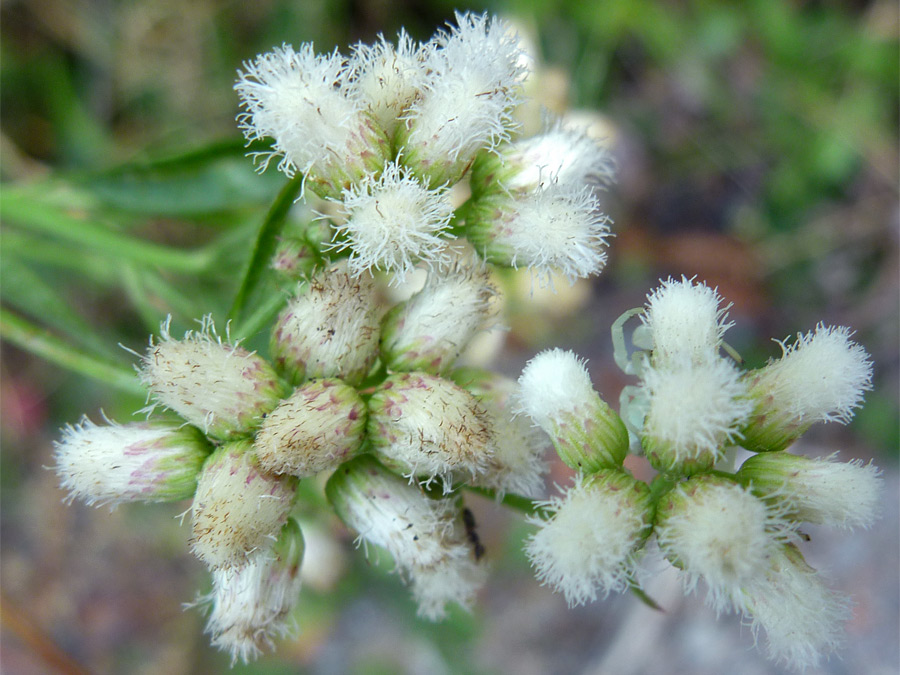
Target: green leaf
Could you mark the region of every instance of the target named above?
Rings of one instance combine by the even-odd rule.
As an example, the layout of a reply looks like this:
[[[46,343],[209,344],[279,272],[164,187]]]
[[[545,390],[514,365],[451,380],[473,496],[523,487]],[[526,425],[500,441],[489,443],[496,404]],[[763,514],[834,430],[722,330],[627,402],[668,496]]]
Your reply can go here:
[[[195,274],[206,270],[214,261],[214,252],[208,248],[188,251],[167,247],[131,237],[86,219],[77,217],[60,208],[36,200],[27,192],[5,187],[3,198],[0,202],[0,220],[14,223],[25,229],[50,235],[71,244],[76,244],[96,253],[101,254],[114,261],[127,260]]]
[[[93,326],[71,308],[70,303],[52,286],[31,268],[17,260],[4,257],[3,266],[3,283],[0,287],[0,298],[23,313],[39,318],[49,326],[63,333],[97,355],[105,354],[109,346],[94,330]]]
[[[257,290],[275,252],[277,241],[291,207],[299,195],[303,184],[303,176],[298,174],[284,186],[271,206],[260,228],[249,260],[242,276],[242,282],[238,290],[228,315],[229,320],[237,320],[243,312],[252,293]]]
[[[0,306],[0,337],[25,350],[68,369],[98,380],[125,392],[142,396],[146,392],[133,371],[121,365],[91,355],[63,341],[46,329],[34,324]]]

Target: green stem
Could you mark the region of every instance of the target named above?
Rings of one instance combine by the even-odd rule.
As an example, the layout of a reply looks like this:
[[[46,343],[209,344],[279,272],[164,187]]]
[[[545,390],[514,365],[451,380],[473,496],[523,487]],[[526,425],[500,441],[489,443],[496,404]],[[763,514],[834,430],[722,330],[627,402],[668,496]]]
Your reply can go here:
[[[505,505],[521,512],[528,516],[538,515],[543,511],[543,507],[537,502],[523,496],[510,493],[506,493],[500,501]],[[492,489],[466,485],[463,488],[473,493],[478,494],[492,500],[496,500],[496,491]]]
[[[16,223],[25,228],[46,233],[68,242],[82,245],[94,252],[102,253],[113,259],[121,259],[196,274],[206,270],[216,257],[214,251],[207,249],[184,251],[133,238],[113,231],[108,228],[68,214],[63,210],[31,199],[13,189],[7,188],[0,203],[0,219]]]
[[[96,379],[127,393],[143,396],[145,391],[134,372],[119,365],[92,356],[64,342],[46,330],[10,312],[4,308],[0,308],[0,337],[23,349],[68,369]]]
[[[276,248],[278,236],[283,228],[288,212],[300,193],[304,177],[298,174],[282,188],[269,210],[261,226],[240,286],[228,315],[229,320],[236,320],[243,311],[251,294],[259,286],[263,272],[267,268]]]

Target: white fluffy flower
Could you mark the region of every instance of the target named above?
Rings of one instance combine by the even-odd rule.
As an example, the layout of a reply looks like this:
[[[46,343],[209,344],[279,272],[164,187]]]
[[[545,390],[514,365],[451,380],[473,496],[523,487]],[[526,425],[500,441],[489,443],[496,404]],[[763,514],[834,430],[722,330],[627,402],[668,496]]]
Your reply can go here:
[[[481,15],[456,13],[457,27],[438,35],[433,42],[435,48],[429,52],[425,67],[430,76],[424,81],[420,97],[410,107],[400,128],[404,162],[436,185],[456,181],[480,149],[493,147],[506,138],[513,124],[512,111],[519,101],[523,71],[519,58],[520,50],[518,41],[504,22]]]
[[[872,388],[872,362],[864,348],[851,340],[852,332],[848,327],[829,327],[819,324],[813,332],[798,335],[796,342],[789,346],[780,341],[783,353],[781,358],[748,375],[751,396],[756,400],[753,422],[745,431],[750,449],[781,450],[814,423],[836,421],[846,424],[852,418],[855,409],[862,404],[864,393]]]
[[[747,395],[747,389],[736,367],[728,360],[717,357],[701,363],[694,363],[684,358],[664,368],[648,367],[644,370],[642,388],[648,404],[641,437],[646,455],[659,470],[669,470],[676,467],[684,467],[686,463],[708,468],[715,462],[724,446],[733,443],[739,436],[739,430],[749,416],[753,406]]]
[[[512,174],[502,180],[505,188],[512,191],[543,188],[553,183],[580,185],[603,186],[612,183],[615,173],[614,160],[609,152],[599,143],[584,132],[556,123],[541,134],[512,143],[502,151],[502,156]]]
[[[651,335],[653,343],[653,358],[656,365],[661,366],[682,355],[688,355],[694,362],[707,360],[716,355],[724,333],[733,324],[726,322],[728,306],[720,307],[722,300],[717,291],[701,283],[696,283],[683,277],[681,281],[666,280],[647,297],[646,309],[641,318]]]
[[[446,240],[449,236],[447,232],[453,212],[446,189],[428,189],[406,169],[389,162],[378,177],[368,175],[360,182],[345,190],[340,207],[344,220],[334,225],[339,237],[346,238],[333,246],[339,250],[350,249],[349,264],[351,270],[356,276],[374,269],[397,273],[400,278],[410,271],[418,260],[432,265],[446,262]]]
[[[77,425],[64,427],[61,441],[55,443],[56,472],[60,476],[62,488],[70,491],[69,499],[80,498],[88,504],[116,504],[128,501],[172,501],[189,498],[196,488],[198,474],[211,448],[196,428],[164,422],[97,425],[86,417]]]
[[[273,331],[270,351],[275,364],[295,382],[322,377],[338,377],[352,385],[358,384],[365,377],[377,356],[380,328],[380,313],[374,281],[370,276],[354,276],[347,271],[346,265],[339,264],[317,274],[309,283],[302,283],[279,316]]]
[[[198,605],[209,605],[210,609],[206,630],[211,636],[212,645],[230,653],[233,665],[238,659],[246,663],[259,656],[263,647],[273,647],[273,639],[290,633],[289,616],[298,599],[301,584],[300,567],[304,550],[302,534],[295,521],[289,520],[272,550],[252,557],[244,567],[212,570],[213,590],[209,595],[199,600]]]
[[[244,71],[239,71],[235,87],[246,110],[238,119],[248,139],[255,140],[270,137],[276,141],[272,155],[283,155],[278,168],[291,176],[297,171],[306,172],[317,162],[329,162],[334,155],[343,156],[347,145],[351,122],[358,111],[358,105],[343,94],[341,87],[345,77],[344,59],[336,50],[329,55],[315,55],[313,44],[305,42],[297,52],[289,45],[285,45],[244,64]]]
[[[260,356],[221,339],[210,316],[204,316],[199,331],[188,331],[182,340],[173,339],[169,332],[169,318],[161,325],[159,342],[150,341],[148,351],[142,358],[140,376],[155,402],[171,409],[214,438],[225,438],[244,433],[256,426],[265,414],[276,406],[283,392],[283,386],[271,366]]]
[[[597,596],[624,589],[634,569],[636,552],[649,525],[649,490],[645,484],[617,471],[602,471],[569,488],[562,498],[554,497],[545,506],[549,517],[530,519],[540,528],[527,541],[525,550],[541,582],[562,593],[571,606],[595,600]]]
[[[869,527],[880,510],[883,485],[879,468],[858,460],[845,463],[836,461],[833,456],[825,458],[812,458],[781,452],[766,452],[751,456],[742,466],[737,476],[757,494],[783,505],[797,520],[846,528]]]
[[[434,621],[445,618],[448,604],[455,603],[466,609],[470,608],[474,602],[476,593],[485,583],[487,572],[486,566],[475,561],[468,547],[464,543],[464,534],[457,525],[454,534],[455,544],[448,550],[448,554],[440,561],[430,566],[412,567],[409,571],[413,596],[417,603],[419,616]]]
[[[527,414],[544,430],[549,432],[561,415],[589,406],[597,395],[583,361],[572,352],[556,348],[541,352],[528,362],[519,378],[521,409]]]
[[[458,262],[445,271],[431,271],[422,290],[392,309],[383,321],[381,347],[382,357],[392,371],[421,371],[439,374],[450,368],[474,336],[499,310],[498,304],[493,301],[498,289],[491,283],[489,270]]]
[[[789,527],[778,511],[772,509],[742,486],[723,479],[703,475],[696,476],[677,486],[660,501],[656,523],[654,529],[660,548],[669,559],[683,569],[686,575],[686,589],[692,592],[700,578],[705,581],[709,590],[706,601],[718,611],[727,610],[742,604],[741,588],[765,574],[771,559],[781,547]]]
[[[435,620],[444,616],[446,603],[455,602],[467,608],[484,580],[483,570],[476,564],[454,498],[433,499],[426,496],[421,489],[387,470],[370,455],[362,455],[338,468],[326,484],[327,497],[343,522],[356,531],[363,542],[383,548],[391,555],[402,574],[411,578],[414,595],[419,605],[419,614]]]
[[[828,588],[824,585],[814,569],[807,564],[798,550],[792,546],[783,546],[772,559],[765,575],[745,588],[745,613],[749,618],[755,636],[761,626],[766,632],[769,656],[799,670],[815,666],[839,647],[843,639],[843,624],[851,617],[851,603],[847,597]]]
[[[505,193],[475,202],[467,217],[467,235],[478,253],[488,261],[515,267],[529,267],[545,284],[553,273],[560,273],[571,281],[599,274],[608,259],[605,250],[609,235],[609,218],[599,210],[599,201],[589,185],[551,183],[545,187],[526,194],[510,195]]]
[[[373,45],[359,44],[355,46],[348,66],[352,85],[350,91],[375,118],[387,134],[392,137],[401,116],[417,97],[426,72],[423,65],[431,48],[417,43],[402,29],[399,34],[396,47],[382,37]]]
[[[540,353],[527,363],[519,379],[519,411],[525,413],[550,436],[561,459],[569,466],[579,471],[591,473],[599,469],[620,467],[628,450],[628,434],[623,422],[595,391],[583,362],[573,352],[553,349]]]

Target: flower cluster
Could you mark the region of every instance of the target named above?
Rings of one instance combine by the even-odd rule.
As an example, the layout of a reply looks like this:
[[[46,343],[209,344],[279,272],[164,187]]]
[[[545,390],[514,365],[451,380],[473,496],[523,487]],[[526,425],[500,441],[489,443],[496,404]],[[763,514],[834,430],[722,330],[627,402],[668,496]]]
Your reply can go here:
[[[877,513],[882,486],[875,466],[799,456],[784,450],[816,421],[849,421],[871,383],[872,365],[862,347],[851,341],[849,329],[819,326],[783,349],[782,357],[757,370],[743,371],[722,351],[733,352],[724,342],[727,309],[715,289],[685,279],[666,281],[649,295],[646,306],[622,316],[640,315],[641,325],[634,331],[632,356],[618,354],[618,361],[641,381],[624,392],[621,418],[595,393],[583,364],[570,352],[551,350],[534,357],[521,374],[520,409],[550,435],[561,459],[578,472],[575,484],[543,505],[543,515],[531,519],[538,527],[525,546],[539,579],[564,594],[571,605],[635,585],[637,561],[651,535],[664,556],[683,573],[685,590],[690,593],[702,581],[708,589],[707,602],[717,611],[742,612],[755,631],[765,630],[770,656],[802,670],[838,647],[850,600],[827,588],[799,551],[803,521],[846,528],[870,526]],[[644,455],[658,474],[649,485],[634,478],[623,466],[630,439],[633,452]],[[738,447],[754,452],[735,472],[732,466]],[[620,349],[625,337],[614,335]]]
[[[191,549],[213,574],[213,592],[198,603],[210,607],[208,627],[213,644],[246,661],[285,630],[297,597],[304,538],[293,515],[298,480],[333,471],[326,492],[336,512],[365,541],[388,551],[411,586],[422,616],[440,619],[451,601],[467,607],[486,576],[479,546],[473,546],[460,498],[449,493],[461,483],[536,497],[542,485],[542,446],[525,420],[513,416],[515,382],[481,369],[453,367],[470,339],[490,324],[497,310],[496,291],[485,268],[459,261],[443,272],[433,270],[423,288],[402,303],[382,309],[374,279],[353,276],[344,260],[300,284],[275,323],[271,343],[272,362],[218,335],[209,317],[179,340],[171,335],[167,321],[142,358],[140,373],[155,406],[176,412],[185,421],[96,425],[88,421],[66,429],[55,456],[63,487],[89,503],[193,499]]]
[[[456,15],[457,24],[421,45],[402,32],[395,45],[381,38],[375,45],[357,45],[347,59],[338,53],[318,56],[307,43],[297,52],[287,44],[246,64],[235,87],[244,105],[240,122],[248,140],[273,139],[272,149],[262,154],[262,168],[277,156],[279,168],[289,176],[302,172],[305,187],[334,203],[327,216],[330,239],[319,242],[332,252],[347,256],[354,275],[376,268],[402,277],[420,262],[436,268],[447,263],[449,242],[466,236],[485,260],[506,266],[531,268],[544,280],[556,271],[572,279],[598,274],[605,264],[608,218],[601,212],[598,191],[613,179],[613,164],[608,152],[581,131],[550,123],[544,133],[530,139],[513,139],[516,128],[513,112],[521,101],[527,61],[516,36],[504,21],[465,13]],[[452,187],[468,179],[472,196],[463,205],[454,206]],[[290,256],[306,254],[297,244],[275,263],[290,269]]]
[[[322,200],[320,217],[282,240],[271,266],[296,282],[273,326],[266,356],[218,334],[210,316],[181,338],[172,337],[168,319],[140,358],[139,376],[149,392],[148,415],[162,408],[181,418],[123,424],[83,422],[66,428],[56,447],[56,469],[68,494],[89,504],[192,499],[190,549],[212,572],[212,592],[199,598],[213,645],[246,662],[287,632],[298,597],[305,542],[300,527],[300,481],[317,477],[334,512],[364,547],[385,551],[410,589],[421,617],[440,620],[452,603],[469,608],[486,577],[483,550],[460,488],[537,500],[543,493],[543,433],[550,438],[560,459],[577,472],[576,482],[557,497],[532,503],[535,531],[525,546],[539,579],[575,605],[638,585],[638,564],[651,540],[683,574],[686,591],[704,582],[715,610],[740,612],[767,636],[771,656],[803,668],[835,648],[850,603],[826,587],[799,552],[801,522],[867,528],[878,510],[880,478],[872,465],[805,458],[785,450],[815,422],[848,421],[871,385],[871,363],[848,329],[819,326],[783,348],[782,357],[757,370],[742,371],[723,338],[730,325],[717,291],[689,280],[667,281],[613,325],[615,360],[638,382],[624,389],[618,414],[595,391],[584,363],[569,351],[547,350],[528,363],[518,382],[480,368],[457,366],[461,355],[479,331],[492,327],[500,308],[489,265],[529,268],[543,282],[560,273],[571,281],[601,272],[610,225],[600,209],[600,193],[613,179],[614,165],[608,153],[584,132],[551,122],[535,138],[516,138],[515,112],[527,72],[520,44],[504,21],[457,13],[456,24],[422,45],[401,32],[397,41],[355,46],[348,57],[285,45],[246,63],[235,87],[242,101],[241,125],[248,140],[272,139],[262,156]],[[403,301],[388,303],[382,281],[396,284],[417,266],[428,272],[423,287]],[[625,464],[630,452],[644,455],[658,474],[649,484],[634,477]],[[635,314],[642,319],[627,349],[622,324]],[[739,445],[753,453],[736,472],[733,465]]]

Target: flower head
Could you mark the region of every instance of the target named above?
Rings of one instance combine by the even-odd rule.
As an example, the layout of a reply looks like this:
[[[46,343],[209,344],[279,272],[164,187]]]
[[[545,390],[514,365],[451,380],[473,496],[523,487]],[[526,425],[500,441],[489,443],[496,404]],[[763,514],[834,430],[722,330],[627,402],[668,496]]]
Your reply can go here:
[[[862,404],[864,393],[872,388],[872,362],[864,348],[851,340],[852,331],[845,327],[829,327],[819,324],[813,332],[798,334],[796,342],[789,346],[779,342],[784,353],[781,358],[747,375],[751,395],[756,405],[750,424],[744,429],[745,447],[755,450],[782,450],[814,423],[836,421],[846,424],[852,418],[855,409]]]
[[[669,364],[668,368],[647,367],[643,374],[642,390],[649,402],[640,439],[647,457],[658,470],[665,471],[676,469],[692,472],[697,469],[712,467],[724,447],[739,438],[739,430],[752,411],[752,402],[746,398],[746,387],[738,371],[730,361],[718,357],[699,364],[692,363],[685,355],[679,362]]]
[[[685,354],[694,362],[708,360],[717,354],[724,333],[733,324],[726,322],[728,306],[719,308],[722,300],[717,291],[701,283],[694,284],[692,280],[682,278],[681,282],[670,279],[665,281],[647,297],[646,309],[641,319],[651,334],[653,345],[653,363],[659,367]]]
[[[650,499],[648,486],[619,471],[603,470],[569,488],[563,497],[554,497],[545,506],[548,517],[530,519],[540,528],[526,542],[526,552],[541,582],[564,594],[570,606],[595,600],[597,596],[624,589],[630,574],[634,571],[636,553],[649,529]]]
[[[337,377],[352,385],[357,384],[365,377],[377,356],[380,314],[375,285],[371,277],[357,277],[347,271],[345,266],[339,264],[319,273],[308,284],[300,284],[295,295],[280,314],[273,330],[270,350],[276,366],[297,384],[312,377]]]
[[[352,94],[372,115],[387,134],[392,138],[401,117],[418,96],[422,82],[426,75],[425,63],[433,45],[416,44],[406,31],[401,30],[395,46],[380,36],[376,44],[368,45],[361,43],[354,46],[348,68]]]
[[[530,416],[551,438],[561,459],[576,470],[592,473],[598,469],[620,467],[628,450],[628,434],[623,422],[595,391],[583,362],[572,352],[554,349],[542,352],[529,361],[519,379],[520,411]]]
[[[515,141],[498,149],[498,154],[484,153],[478,156],[472,170],[473,190],[505,190],[516,193],[532,191],[545,188],[554,183],[598,188],[612,183],[615,175],[615,163],[609,151],[583,131],[556,122],[548,127],[544,132],[535,136]]]
[[[287,473],[300,477],[314,475],[326,469],[335,467],[358,451],[363,441],[366,423],[366,407],[356,390],[337,379],[327,378],[305,383],[269,414],[258,432],[254,444],[262,468],[276,474]]]
[[[490,273],[485,267],[480,269],[458,262],[443,273],[432,270],[423,289],[406,301],[394,307],[386,316],[382,328],[381,353],[388,367],[393,370],[429,372],[439,374],[449,369],[477,332],[500,309],[493,301],[498,289],[490,282]]]
[[[495,437],[490,418],[472,394],[450,381],[424,373],[400,373],[388,377],[369,400],[368,438],[381,455],[399,464],[405,475],[412,477],[422,476],[429,480],[438,477],[444,480],[444,490],[450,492],[453,475],[463,473],[473,477],[484,471],[495,450]]]
[[[388,139],[356,101],[345,93],[347,74],[344,58],[336,51],[326,55],[316,55],[310,42],[296,51],[289,45],[285,45],[244,64],[244,71],[239,71],[235,89],[240,96],[245,110],[238,119],[248,141],[271,137],[275,141],[273,151],[262,154],[265,167],[274,156],[281,156],[278,167],[290,177],[299,171],[325,196],[338,196],[343,187],[371,171],[378,171],[389,149]]]
[[[453,212],[445,188],[429,189],[406,169],[394,163],[387,163],[378,178],[370,174],[343,192],[340,208],[345,220],[335,225],[335,230],[344,240],[333,246],[339,250],[350,249],[349,268],[356,276],[375,269],[396,273],[399,278],[405,276],[419,260],[432,265],[446,262],[446,240],[451,237],[447,232]]]
[[[191,548],[194,554],[211,568],[232,568],[246,565],[250,557],[264,552],[271,547],[287,519],[296,490],[297,480],[290,476],[276,476],[262,470],[250,440],[240,440],[223,445],[208,458],[200,474],[192,508],[192,529]]]
[[[788,524],[779,511],[770,508],[748,490],[735,483],[708,475],[700,475],[678,485],[660,500],[654,529],[660,548],[668,559],[685,571],[687,590],[693,590],[702,578],[710,588],[706,601],[719,611],[742,605],[743,600],[741,588],[764,575],[770,564],[770,559],[781,547],[789,530]]]
[[[599,202],[593,189],[585,184],[551,183],[527,194],[511,195],[504,192],[476,200],[467,214],[466,234],[478,253],[488,261],[517,268],[529,267],[543,280],[549,280],[551,274],[557,272],[568,278],[571,284],[576,279],[599,274],[605,265],[607,257],[605,249],[609,235],[609,218],[599,210]]]
[[[198,473],[211,448],[200,432],[194,427],[163,422],[97,425],[85,417],[78,425],[65,427],[61,441],[55,444],[56,471],[60,477],[62,487],[70,492],[69,499],[80,498],[88,504],[119,503],[129,501],[174,501],[191,497],[196,489]]]
[[[198,605],[209,605],[210,609],[206,630],[211,636],[212,645],[231,653],[232,665],[239,659],[246,663],[259,656],[263,647],[273,647],[273,638],[285,636],[290,630],[288,618],[298,599],[300,588],[300,567],[304,551],[303,536],[295,520],[289,518],[271,550],[251,557],[243,567],[213,570],[213,590],[209,595],[199,600]]]
[[[271,366],[261,356],[220,339],[210,315],[202,319],[200,330],[187,332],[182,340],[176,340],[170,336],[168,319],[161,325],[159,342],[151,340],[149,348],[141,363],[140,376],[155,402],[171,409],[212,437],[222,439],[244,434],[259,424],[263,415],[275,407],[285,390]]]
[[[880,509],[883,484],[879,469],[870,463],[865,465],[859,460],[843,463],[831,458],[812,458],[781,452],[768,452],[755,455],[744,462],[737,475],[756,494],[781,505],[797,520],[846,528],[869,527]]]
[[[765,629],[769,656],[799,670],[816,665],[825,657],[838,648],[843,640],[842,624],[851,617],[851,603],[847,597],[826,587],[814,569],[807,564],[799,550],[791,545],[784,545],[773,556],[764,575],[744,589],[746,610],[754,635],[758,635],[759,628]]]
[[[493,147],[506,138],[513,124],[512,111],[519,101],[524,73],[519,59],[520,51],[519,43],[504,22],[484,15],[456,13],[457,26],[437,36],[427,57],[424,68],[429,75],[423,82],[420,95],[409,108],[399,129],[399,137],[404,163],[433,185],[456,182],[480,149]]]
[[[326,484],[326,495],[340,518],[358,533],[362,541],[383,548],[391,555],[402,574],[411,578],[414,595],[419,605],[419,614],[433,620],[444,616],[446,603],[453,602],[468,607],[484,580],[483,566],[477,564],[467,539],[460,512],[452,498],[433,499],[425,495],[421,489],[389,471],[370,455],[362,455],[340,466]]]

